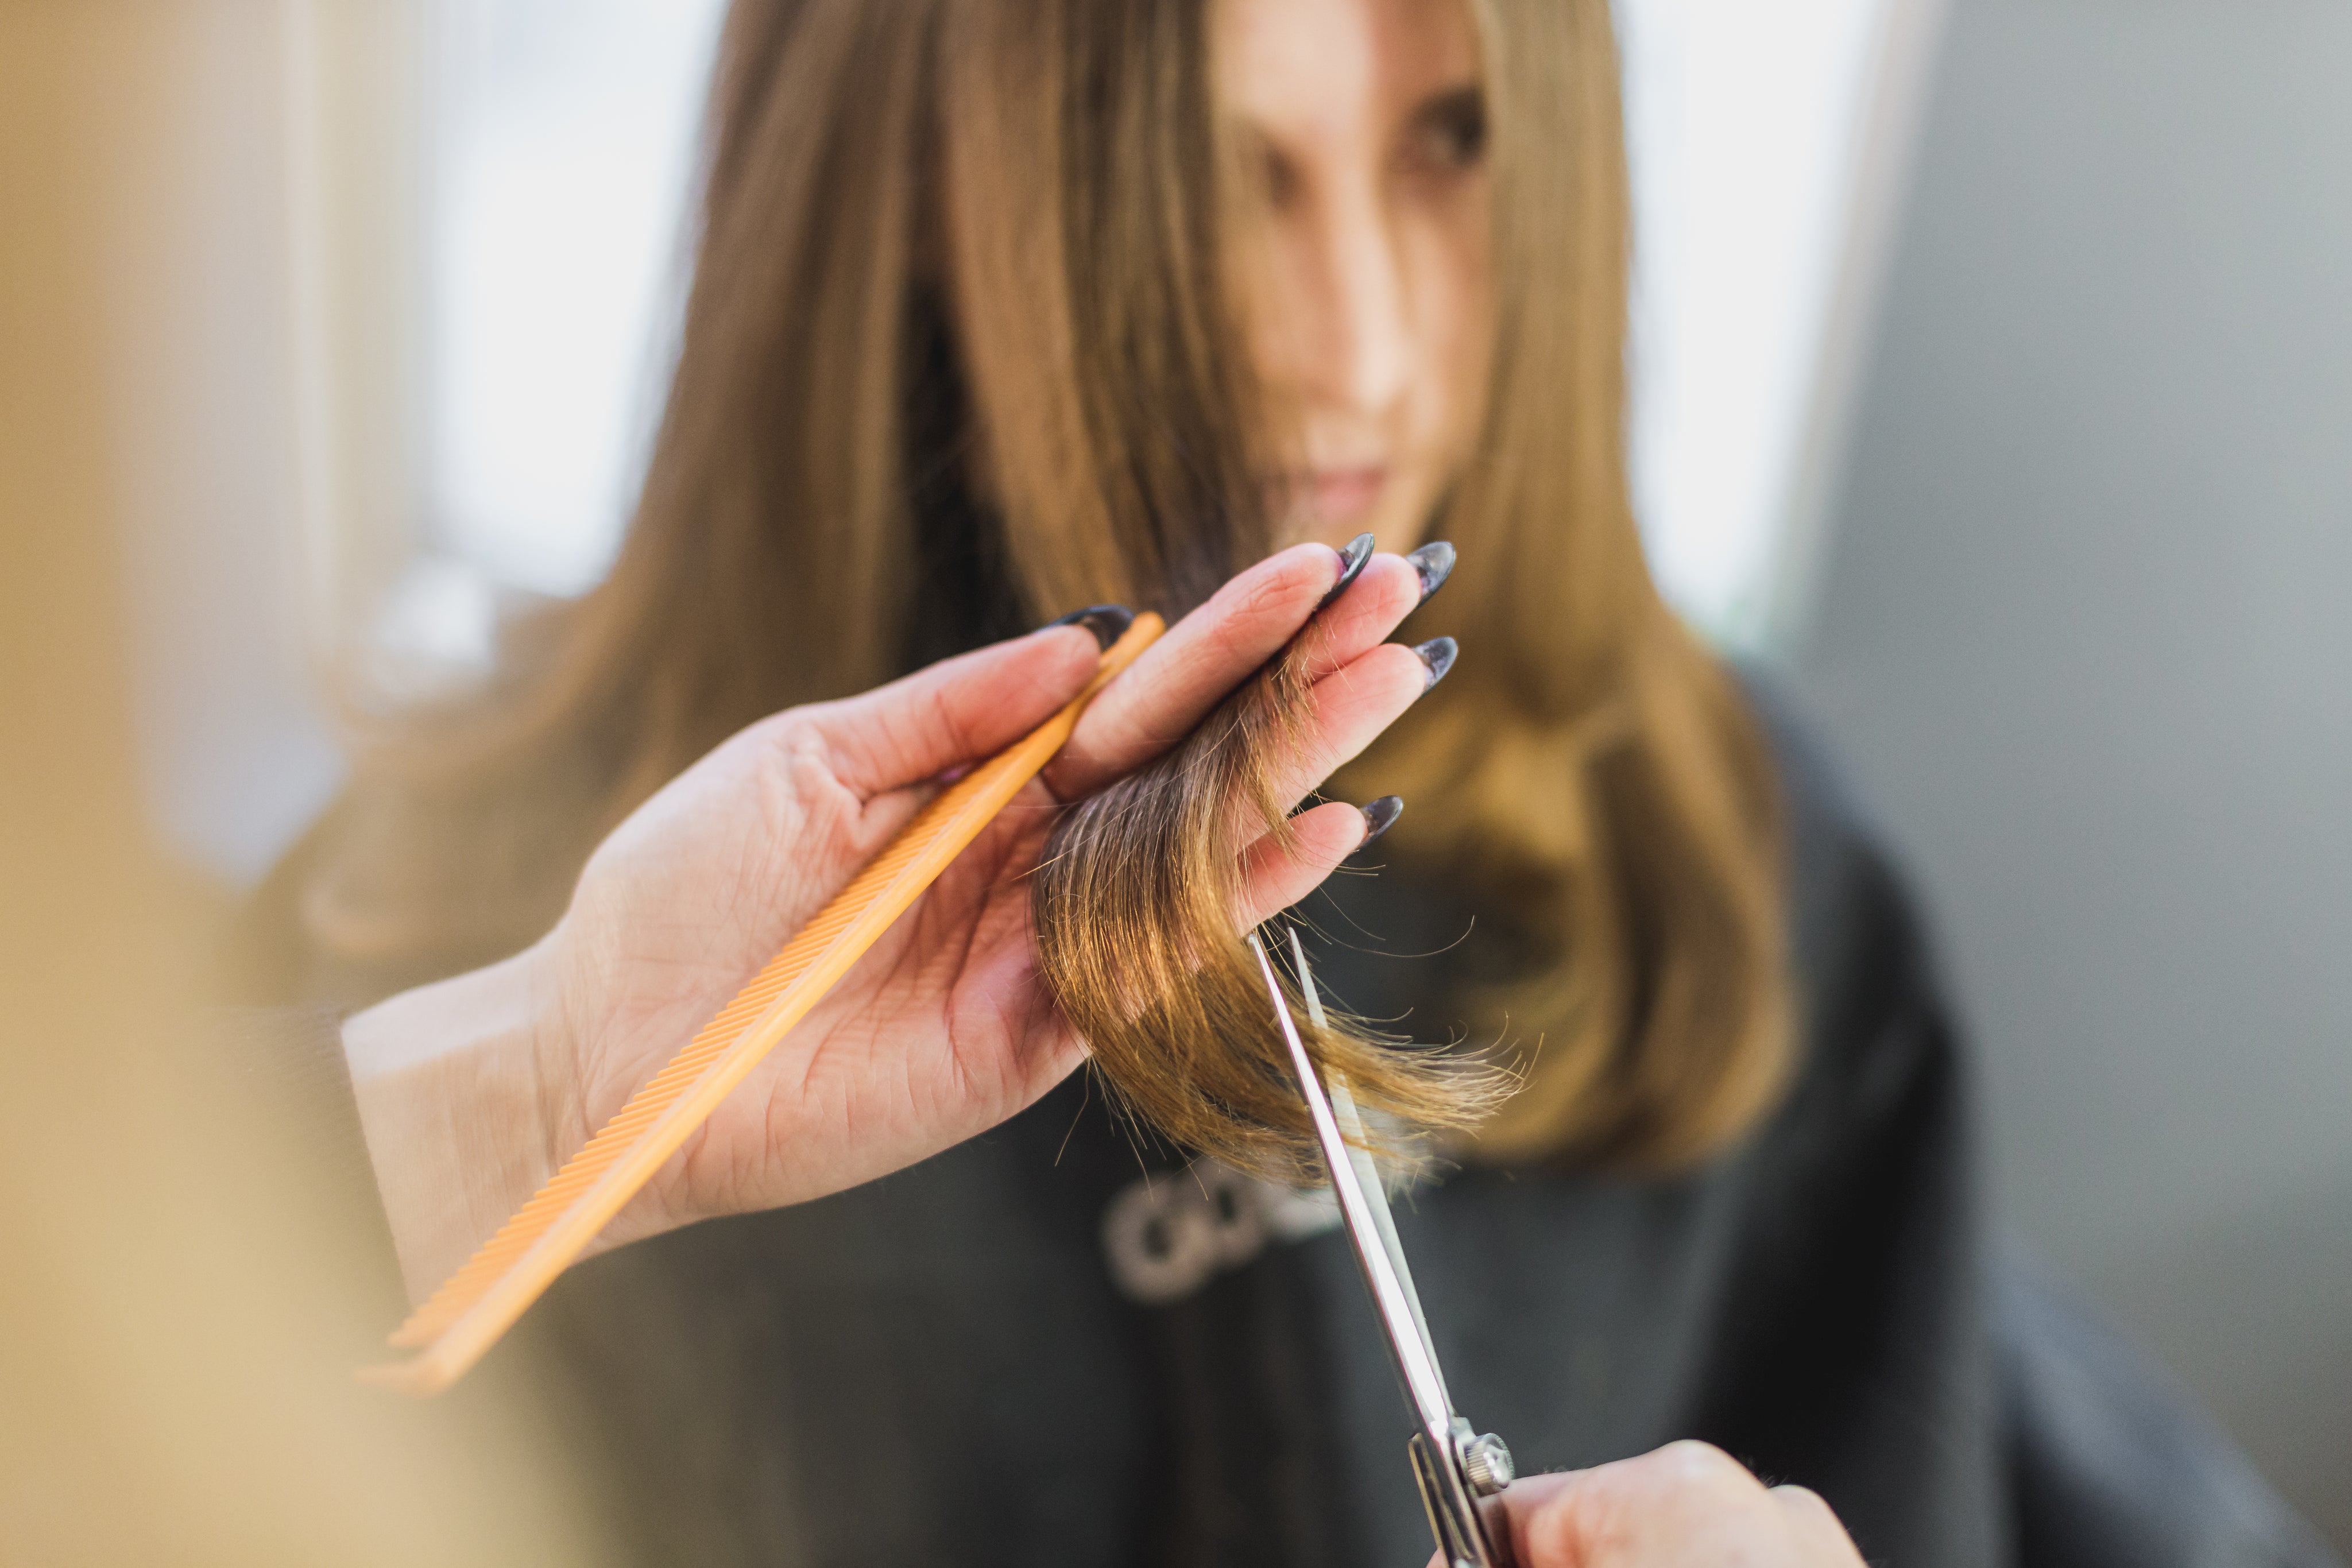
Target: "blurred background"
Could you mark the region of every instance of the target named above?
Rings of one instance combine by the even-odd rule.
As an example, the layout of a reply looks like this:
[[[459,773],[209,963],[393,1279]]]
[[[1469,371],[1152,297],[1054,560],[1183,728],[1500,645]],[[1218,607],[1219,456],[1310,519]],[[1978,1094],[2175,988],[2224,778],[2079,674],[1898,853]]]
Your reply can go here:
[[[2098,1302],[2215,1410],[2308,1517],[2352,1551],[2352,8],[2328,0],[1951,0],[1808,610],[1783,647],[1804,692],[1927,894],[1964,1019],[1982,1055],[1999,1211],[2052,1269]]]
[[[2222,1418],[2306,1516],[2352,1552],[2352,26],[2337,0],[1619,0],[1637,193],[1633,465],[1654,568],[1679,606],[1727,649],[1776,670],[1814,714],[1925,896],[1981,1071],[1999,1216],[2024,1248],[2101,1307]],[[341,771],[322,679],[396,702],[478,673],[502,604],[591,585],[610,559],[657,406],[686,263],[685,205],[718,0],[11,0],[0,5],[0,444],[12,680],[79,682],[76,714],[132,716],[77,799],[135,801],[161,848],[125,868],[171,932],[233,905],[334,791]],[[39,888],[73,885],[68,861],[12,858],[10,930],[32,931]],[[9,763],[103,731],[19,722],[10,696]],[[11,812],[17,839],[57,822],[54,791]],[[56,992],[55,975],[20,962],[9,1000]],[[0,1476],[0,1540],[28,1492]]]

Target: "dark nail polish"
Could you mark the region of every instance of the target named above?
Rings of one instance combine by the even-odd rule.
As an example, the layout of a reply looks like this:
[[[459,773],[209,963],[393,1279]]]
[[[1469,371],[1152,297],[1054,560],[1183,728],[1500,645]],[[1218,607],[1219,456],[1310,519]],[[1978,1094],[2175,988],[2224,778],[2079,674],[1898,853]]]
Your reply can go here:
[[[1405,559],[1413,566],[1420,581],[1420,599],[1424,602],[1444,583],[1454,566],[1456,556],[1455,549],[1448,542],[1440,540],[1425,544],[1410,552]]]
[[[1340,573],[1334,586],[1319,602],[1317,608],[1318,612],[1337,600],[1355,581],[1374,550],[1374,535],[1369,531],[1357,536],[1342,549],[1337,551],[1340,561]]]
[[[1449,636],[1436,638],[1418,645],[1412,650],[1424,664],[1426,671],[1424,693],[1442,680],[1453,665],[1458,653],[1458,644],[1454,638]]]
[[[1046,623],[1045,630],[1066,625],[1082,625],[1095,636],[1100,649],[1107,651],[1124,634],[1134,620],[1134,612],[1126,607],[1112,604],[1093,606],[1068,613]]]
[[[1403,807],[1402,799],[1395,794],[1376,799],[1360,808],[1365,822],[1366,832],[1359,846],[1359,850],[1385,832],[1401,816]]]

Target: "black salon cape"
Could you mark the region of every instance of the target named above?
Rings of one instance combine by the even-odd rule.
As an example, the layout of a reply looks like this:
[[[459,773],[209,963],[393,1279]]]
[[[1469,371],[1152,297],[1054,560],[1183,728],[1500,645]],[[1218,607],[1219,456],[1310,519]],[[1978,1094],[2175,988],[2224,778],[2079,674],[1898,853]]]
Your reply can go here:
[[[1123,1296],[1105,1261],[1105,1211],[1144,1172],[1181,1162],[1139,1151],[1079,1076],[1002,1128],[906,1171],[816,1203],[692,1227],[575,1267],[517,1331],[557,1367],[568,1422],[639,1561],[667,1564],[1199,1564],[1419,1568],[1432,1546],[1406,1460],[1407,1408],[1345,1240],[1334,1230],[1271,1245],[1161,1306]],[[1804,1015],[1801,1071],[1779,1109],[1735,1150],[1692,1174],[1649,1179],[1563,1169],[1454,1170],[1400,1204],[1397,1223],[1458,1408],[1509,1442],[1523,1473],[1591,1465],[1694,1436],[1828,1499],[1871,1562],[1917,1567],[2330,1563],[2331,1559],[2201,1420],[2158,1391],[2108,1339],[1986,1257],[1962,1062],[1907,901],[1823,768],[1775,721],[1792,838],[1793,928]],[[1431,890],[1359,877],[1339,883],[1347,917],[1391,953],[1444,948],[1468,917]],[[1320,967],[1328,987],[1367,1015],[1396,1016],[1440,959],[1370,961],[1333,947]]]

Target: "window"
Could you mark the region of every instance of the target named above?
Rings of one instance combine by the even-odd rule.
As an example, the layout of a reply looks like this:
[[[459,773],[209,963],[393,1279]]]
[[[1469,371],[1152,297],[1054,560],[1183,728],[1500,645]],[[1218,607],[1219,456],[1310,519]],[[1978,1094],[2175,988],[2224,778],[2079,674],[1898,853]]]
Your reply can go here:
[[[429,34],[425,277],[426,507],[431,543],[500,583],[550,594],[577,594],[603,575],[625,519],[660,395],[677,289],[690,258],[682,249],[684,214],[720,5],[717,0],[437,0]]]
[[[722,0],[425,0],[358,7],[289,0],[289,130],[306,528],[321,653],[359,677],[354,689],[395,702],[470,677],[487,664],[499,600],[513,593],[575,595],[605,571],[625,521],[662,393],[687,265],[685,222]]]
[[[1772,648],[1800,622],[1839,455],[1847,402],[1941,0],[1618,0],[1636,222],[1630,463],[1653,569],[1667,597],[1717,640],[1749,651]]]

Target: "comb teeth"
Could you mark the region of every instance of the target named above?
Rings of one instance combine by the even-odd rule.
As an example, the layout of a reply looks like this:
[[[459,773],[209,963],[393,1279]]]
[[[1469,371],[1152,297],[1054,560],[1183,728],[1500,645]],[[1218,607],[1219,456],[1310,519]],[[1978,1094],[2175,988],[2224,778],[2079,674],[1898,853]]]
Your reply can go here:
[[[1061,747],[1087,702],[1159,635],[1163,623],[1147,612],[1103,658],[1087,689],[1040,728],[941,792],[688,1042],[450,1278],[388,1337],[393,1347],[425,1349],[413,1362],[362,1370],[361,1379],[415,1395],[436,1392],[460,1377],[596,1235],[720,1102]]]

